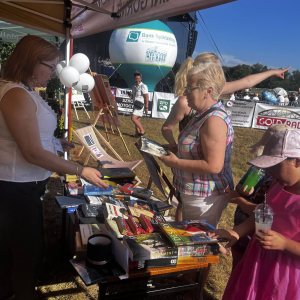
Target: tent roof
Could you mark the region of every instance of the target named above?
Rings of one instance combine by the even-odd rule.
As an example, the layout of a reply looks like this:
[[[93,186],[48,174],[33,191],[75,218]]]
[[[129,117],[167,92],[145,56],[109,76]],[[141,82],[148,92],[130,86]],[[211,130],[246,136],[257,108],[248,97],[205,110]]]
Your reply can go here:
[[[64,38],[49,34],[35,30],[12,24],[2,21],[0,21],[0,42],[4,42],[17,43],[23,36],[30,35],[36,35],[41,37],[45,39],[50,42],[54,43],[59,47],[62,42],[63,42]]]
[[[69,18],[72,24],[71,33],[73,38],[77,38],[105,31],[154,20],[160,19],[220,5],[237,0],[154,0],[150,1],[122,0],[109,1],[99,0],[72,0],[72,12]],[[65,25],[67,11],[66,7],[66,3],[70,3],[69,0],[0,0],[0,20],[13,24],[50,34],[54,36],[65,37],[66,30]]]

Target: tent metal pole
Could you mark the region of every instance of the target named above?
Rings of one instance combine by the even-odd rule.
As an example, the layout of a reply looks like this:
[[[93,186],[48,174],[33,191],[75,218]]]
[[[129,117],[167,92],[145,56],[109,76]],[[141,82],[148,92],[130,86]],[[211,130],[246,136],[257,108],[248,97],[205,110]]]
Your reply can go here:
[[[64,137],[67,141],[68,139],[68,119],[69,101],[69,88],[67,87],[65,87],[64,104]],[[65,57],[66,65],[70,64],[69,63],[70,57],[70,27],[67,26],[66,29],[66,42]],[[64,152],[64,159],[67,160],[68,158],[68,153],[66,152]]]

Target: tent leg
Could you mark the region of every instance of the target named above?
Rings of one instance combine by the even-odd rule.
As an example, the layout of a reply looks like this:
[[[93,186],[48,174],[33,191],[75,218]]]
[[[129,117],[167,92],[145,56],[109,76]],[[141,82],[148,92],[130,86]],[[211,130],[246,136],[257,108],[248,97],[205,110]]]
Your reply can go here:
[[[68,119],[69,101],[69,88],[65,87],[65,91],[64,110],[64,137],[67,141],[68,139]],[[70,52],[70,27],[66,27],[66,41],[65,60],[67,65],[69,64]],[[64,152],[64,159],[67,160],[68,158],[68,153],[66,152]]]

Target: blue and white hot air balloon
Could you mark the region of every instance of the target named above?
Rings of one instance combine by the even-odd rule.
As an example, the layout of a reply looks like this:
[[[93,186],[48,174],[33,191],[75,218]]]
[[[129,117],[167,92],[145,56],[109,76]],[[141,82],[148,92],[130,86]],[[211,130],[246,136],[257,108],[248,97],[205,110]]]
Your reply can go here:
[[[120,74],[127,83],[129,88],[130,88],[135,84],[133,75],[134,71],[138,71],[143,75],[142,80],[148,87],[149,91],[153,91],[157,83],[169,73],[174,65],[177,57],[177,42],[175,37],[169,27],[160,21],[152,21],[123,28],[117,29],[112,33],[109,44],[109,52],[111,61],[119,74]]]

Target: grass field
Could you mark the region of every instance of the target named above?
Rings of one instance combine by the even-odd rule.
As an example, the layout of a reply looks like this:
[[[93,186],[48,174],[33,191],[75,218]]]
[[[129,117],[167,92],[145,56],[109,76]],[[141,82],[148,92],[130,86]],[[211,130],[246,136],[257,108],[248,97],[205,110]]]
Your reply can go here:
[[[55,202],[54,197],[62,193],[59,181],[58,175],[54,174],[51,178],[48,185],[48,190],[43,201],[46,244],[47,251],[38,283],[37,294],[37,299],[69,299],[97,299],[98,287],[92,286],[87,288],[73,270],[68,261],[63,261],[60,256],[61,234],[61,213]],[[242,128],[235,128],[234,151],[232,162],[232,167],[235,184],[240,179],[248,168],[246,161],[253,157],[248,151],[247,147],[257,142],[263,134],[263,131],[254,129]],[[206,284],[205,290],[204,299],[209,300],[214,300],[221,299],[231,271],[231,258],[227,257],[221,256],[218,264],[212,266],[209,277]],[[134,144],[138,140],[129,136],[134,133],[134,127],[128,116],[119,116],[120,128],[131,155],[129,155],[119,137],[114,136],[110,136],[111,144],[123,159],[125,161],[143,159]],[[147,137],[161,143],[165,143],[160,131],[164,120],[145,118],[142,121]],[[89,113],[91,117],[90,120],[84,111],[79,111],[79,122],[76,118],[74,111],[72,109],[72,124],[77,128],[85,127],[92,123],[94,119],[91,111]],[[232,228],[233,224],[233,216],[235,209],[235,205],[230,204],[224,212],[219,225],[220,228]],[[149,179],[149,175],[144,161],[134,170],[142,182],[142,186],[146,187]],[[82,164],[86,156],[85,150],[80,157],[76,157],[81,147],[75,137],[74,142],[77,147],[71,151],[71,160]],[[170,169],[162,165],[164,171],[170,180],[172,179],[172,174]],[[89,165],[97,168],[97,163],[90,158]],[[99,123],[98,130],[104,135],[102,123]],[[162,199],[162,195],[153,187],[155,194]],[[175,129],[174,136],[178,136],[178,128]],[[157,162],[161,165],[160,161]]]

